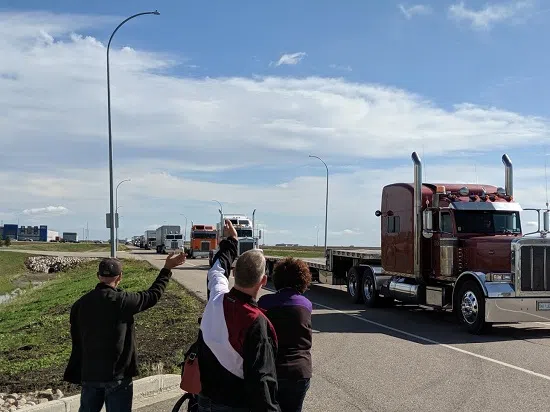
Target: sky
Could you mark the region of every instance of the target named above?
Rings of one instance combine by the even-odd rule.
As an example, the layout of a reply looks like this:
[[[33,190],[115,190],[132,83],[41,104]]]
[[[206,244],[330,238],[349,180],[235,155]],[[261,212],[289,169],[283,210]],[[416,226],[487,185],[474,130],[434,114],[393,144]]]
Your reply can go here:
[[[127,22],[114,36],[110,50],[111,103],[115,185],[125,179],[118,192],[120,222],[119,237],[128,237],[165,224],[216,224],[220,201],[225,213],[255,214],[266,243],[324,244],[326,166],[309,154],[323,158],[329,169],[328,245],[378,246],[380,222],[375,215],[384,184],[413,181],[411,153],[416,150],[423,160],[425,181],[505,185],[501,154],[508,153],[514,165],[515,197],[523,207],[543,207],[547,201],[546,168],[550,127],[550,56],[548,49],[550,6],[541,0],[493,1],[377,1],[282,0],[275,2],[177,1],[87,2],[2,0],[0,10],[0,221],[25,225],[47,225],[52,230],[79,232],[88,225],[90,239],[109,239],[104,219],[109,207],[106,47],[113,29],[128,16],[157,8],[161,15],[144,15]],[[524,230],[535,230],[533,212],[522,214]]]

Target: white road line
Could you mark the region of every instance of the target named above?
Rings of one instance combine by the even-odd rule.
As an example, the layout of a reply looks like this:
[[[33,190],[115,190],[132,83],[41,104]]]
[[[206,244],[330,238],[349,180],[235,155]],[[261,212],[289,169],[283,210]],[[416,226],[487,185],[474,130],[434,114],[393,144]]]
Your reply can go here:
[[[501,361],[481,355],[462,349],[427,338],[379,323],[365,318],[357,314],[349,314],[340,310],[314,302],[312,302],[313,304],[326,309],[332,310],[355,319],[389,330],[432,344],[438,345],[454,351],[458,352],[509,368],[534,376],[550,381],[550,376],[539,373],[523,368]]]

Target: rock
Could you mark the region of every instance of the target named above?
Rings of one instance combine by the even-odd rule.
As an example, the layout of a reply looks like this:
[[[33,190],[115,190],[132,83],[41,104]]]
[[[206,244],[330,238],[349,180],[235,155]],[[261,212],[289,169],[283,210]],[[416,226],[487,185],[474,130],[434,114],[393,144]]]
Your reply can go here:
[[[5,404],[9,406],[10,405],[12,405],[16,403],[16,399],[8,397]]]
[[[10,412],[15,412],[17,409],[17,407],[15,406],[10,406],[8,410]]]
[[[26,405],[29,406],[33,406],[37,404],[33,401],[28,401]]]
[[[20,406],[26,405],[27,402],[25,398],[23,397],[22,397],[16,401],[16,406],[18,407],[22,407]]]
[[[46,398],[48,400],[52,400],[54,399],[54,395],[52,389],[46,389],[48,390],[41,391],[38,393],[38,397],[42,399],[42,398]]]
[[[73,268],[86,261],[93,260],[93,258],[64,257],[59,256],[32,256],[27,258],[25,263],[27,268],[33,272],[52,273],[61,271]]]
[[[7,394],[6,399],[12,399],[17,400],[19,397],[20,396],[16,393],[12,393],[8,395]]]
[[[38,403],[40,404],[47,403],[48,401],[48,399],[46,398],[39,398]]]

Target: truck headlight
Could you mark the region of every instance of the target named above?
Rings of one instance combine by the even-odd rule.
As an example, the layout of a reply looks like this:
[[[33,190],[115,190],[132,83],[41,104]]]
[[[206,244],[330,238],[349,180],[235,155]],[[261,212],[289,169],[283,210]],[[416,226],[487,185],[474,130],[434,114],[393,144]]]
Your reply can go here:
[[[486,275],[486,281],[491,282],[501,282],[512,283],[513,281],[513,274],[511,273],[489,273],[487,274]]]

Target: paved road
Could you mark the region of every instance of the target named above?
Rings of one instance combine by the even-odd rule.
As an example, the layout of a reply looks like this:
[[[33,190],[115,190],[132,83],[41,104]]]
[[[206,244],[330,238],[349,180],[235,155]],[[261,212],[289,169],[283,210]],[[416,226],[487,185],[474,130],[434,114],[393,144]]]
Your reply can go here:
[[[314,284],[306,296],[314,302],[313,325],[315,331],[313,349],[314,375],[311,388],[306,398],[304,411],[408,411],[450,411],[548,411],[550,392],[550,325],[537,323],[530,324],[499,326],[488,336],[477,337],[461,332],[450,314],[421,310],[408,306],[371,310],[350,303],[343,287],[328,287]],[[205,296],[205,280],[208,261],[199,259],[187,261],[185,266],[174,271],[174,279],[201,296]],[[159,268],[164,258],[158,255],[136,252]],[[168,406],[159,404],[157,412],[169,411]]]
[[[489,336],[476,337],[461,332],[451,315],[418,309],[408,306],[371,310],[350,303],[343,287],[332,287],[313,285],[307,296],[314,303],[313,324],[315,333],[313,349],[314,375],[311,388],[306,398],[304,412],[321,411],[408,411],[436,412],[481,411],[548,411],[550,388],[550,325],[542,323],[497,326]],[[199,296],[205,297],[207,259],[187,260],[183,267],[174,270],[174,279]],[[133,257],[145,259],[158,267],[162,267],[165,256],[138,250]],[[158,412],[171,411],[173,399],[148,407],[137,409],[141,412],[153,411]]]

